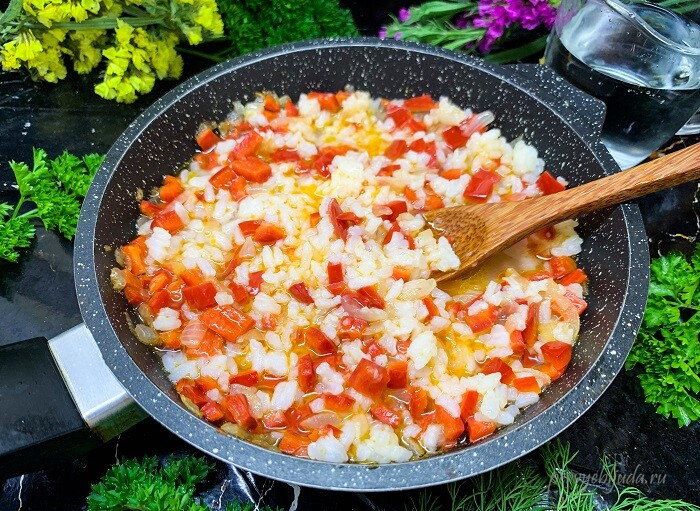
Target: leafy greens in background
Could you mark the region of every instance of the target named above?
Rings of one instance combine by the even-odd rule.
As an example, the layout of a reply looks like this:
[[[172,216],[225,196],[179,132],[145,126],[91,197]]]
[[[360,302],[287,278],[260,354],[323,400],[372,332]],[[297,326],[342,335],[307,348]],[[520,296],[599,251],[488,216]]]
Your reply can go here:
[[[698,243],[689,262],[683,254],[676,251],[654,259],[651,264],[651,277],[648,302],[641,329],[626,363],[627,370],[640,366],[641,372],[638,376],[647,401],[657,406],[656,411],[666,417],[674,417],[682,427],[700,419],[700,339],[700,243]]]
[[[490,472],[476,476],[461,483],[447,484],[448,497],[444,503],[433,488],[424,490],[406,511],[596,511],[603,508],[612,511],[700,511],[700,507],[680,500],[651,500],[634,487],[620,488],[617,484],[617,468],[615,462],[606,458],[601,459],[603,471],[608,481],[601,481],[607,488],[605,493],[611,503],[605,507],[600,506],[600,496],[585,482],[585,475],[581,475],[572,470],[570,466],[577,454],[571,452],[569,445],[555,440],[542,447],[539,452],[544,466],[544,473],[538,468],[538,464],[532,458],[520,459]]]
[[[337,0],[296,0],[291,2],[287,0],[219,0],[218,5],[226,29],[225,34],[229,46],[216,56],[222,60],[252,51],[285,43],[316,38],[339,36],[353,36],[360,35],[349,10],[341,8]]]
[[[488,473],[480,475],[463,482],[449,484],[442,488],[431,488],[423,490],[406,511],[595,511],[599,509],[600,498],[585,481],[585,477],[572,470],[570,466],[576,456],[568,445],[555,441],[544,446],[540,451],[544,471],[533,457],[515,461]],[[131,459],[112,466],[97,484],[93,485],[87,500],[87,511],[112,511],[135,510],[162,511],[211,511],[196,494],[197,485],[203,482],[214,470],[214,464],[200,457],[187,456],[179,459],[170,457],[161,465],[154,456],[139,460]],[[608,481],[601,481],[606,487],[606,493],[611,503],[607,509],[614,511],[700,511],[700,507],[678,500],[651,500],[633,487],[620,488],[617,484],[617,467],[613,461],[604,458],[601,465]],[[278,511],[266,506],[254,506],[250,503],[232,501],[223,508],[227,511]]]
[[[36,231],[30,220],[39,218],[47,230],[56,230],[69,240],[74,236],[81,205],[80,201],[86,194],[92,180],[103,159],[102,155],[90,154],[80,158],[66,151],[55,159],[48,159],[46,152],[41,149],[34,149],[32,170],[26,163],[13,161],[9,164],[15,176],[20,196],[17,204],[0,203],[0,258],[15,263],[20,255],[20,250],[29,247]],[[33,203],[35,207],[25,212],[20,211],[25,203]]]
[[[145,457],[141,460],[130,459],[111,467],[98,483],[92,486],[92,490],[87,499],[88,511],[121,511],[125,510],[150,511],[210,511],[211,508],[202,503],[201,499],[195,496],[196,486],[207,478],[214,469],[214,464],[200,457],[190,456],[178,459],[170,457],[161,465],[155,457]],[[234,501],[225,506],[225,511],[253,511],[253,504]],[[255,506],[256,511],[275,511],[267,506],[261,507]]]

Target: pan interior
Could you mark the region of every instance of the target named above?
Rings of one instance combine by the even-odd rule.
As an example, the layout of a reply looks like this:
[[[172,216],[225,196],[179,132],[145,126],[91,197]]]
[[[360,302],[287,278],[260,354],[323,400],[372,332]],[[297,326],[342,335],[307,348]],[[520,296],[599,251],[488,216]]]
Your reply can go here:
[[[147,192],[161,183],[163,175],[177,171],[197,150],[193,135],[202,121],[222,120],[231,109],[233,100],[250,101],[256,91],[273,91],[297,99],[300,93],[316,90],[333,91],[349,86],[370,92],[375,97],[399,98],[429,93],[434,97],[447,96],[460,106],[495,112],[495,124],[509,140],[520,137],[535,146],[552,174],[564,176],[573,186],[607,174],[589,146],[554,112],[520,88],[484,67],[446,56],[444,52],[415,51],[395,45],[299,46],[284,54],[272,52],[242,63],[237,61],[219,66],[192,80],[164,98],[137,120],[111,151],[101,172],[103,192],[94,221],[94,269],[97,289],[115,339],[96,336],[109,365],[143,408],[197,446],[231,460],[227,453],[237,452],[242,442],[215,434],[212,427],[194,417],[175,427],[166,414],[181,417],[187,415],[153,352],[137,341],[130,332],[125,312],[130,310],[122,295],[111,290],[108,274],[115,263],[112,249],[133,239],[138,211],[137,188]],[[552,408],[577,386],[601,357],[615,329],[625,301],[631,261],[627,223],[622,210],[618,208],[582,218],[579,231],[586,241],[578,262],[590,276],[589,307],[582,320],[581,334],[568,372],[543,394],[541,401],[524,411],[514,424],[498,431],[489,441],[433,458],[447,458],[463,455],[463,462],[473,457],[466,454],[509,436],[517,439],[519,429],[528,430],[527,437],[534,435],[532,422]],[[448,481],[448,474],[410,479],[401,488]],[[514,448],[510,460],[538,446],[557,432],[548,431],[522,449]],[[276,471],[249,465],[241,454],[233,462],[273,477],[280,477]],[[501,459],[455,476],[473,475],[509,460]],[[162,393],[169,397],[155,407],[145,398]],[[289,457],[258,450],[259,457],[273,456],[277,460]],[[289,462],[310,466],[320,463],[297,459]],[[363,488],[376,489],[390,483],[376,482]],[[90,327],[90,313],[83,312]],[[402,465],[421,465],[422,460]],[[314,485],[313,480],[300,483]]]

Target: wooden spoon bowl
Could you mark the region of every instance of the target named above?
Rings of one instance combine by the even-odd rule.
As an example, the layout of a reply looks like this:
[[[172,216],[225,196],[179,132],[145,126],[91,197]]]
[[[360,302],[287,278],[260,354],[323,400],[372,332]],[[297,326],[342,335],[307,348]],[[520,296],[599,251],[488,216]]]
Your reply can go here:
[[[700,142],[677,152],[618,173],[561,192],[520,201],[463,205],[425,212],[424,216],[437,236],[447,236],[460,260],[460,267],[453,272],[439,273],[434,276],[438,281],[447,280],[471,271],[489,257],[505,249],[531,234],[553,224],[586,213],[614,205],[692,180],[700,179]]]

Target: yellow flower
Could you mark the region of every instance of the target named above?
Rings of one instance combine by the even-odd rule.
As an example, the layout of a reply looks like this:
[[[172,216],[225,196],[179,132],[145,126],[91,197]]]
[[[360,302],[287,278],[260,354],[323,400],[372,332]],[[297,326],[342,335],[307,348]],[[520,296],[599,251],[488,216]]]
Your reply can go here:
[[[29,71],[35,79],[38,78],[53,83],[65,78],[67,70],[64,64],[61,52],[55,48],[51,48],[41,53],[28,64]]]
[[[114,29],[117,42],[120,45],[127,45],[129,42],[134,31],[134,28],[120,19],[117,19],[117,27]]]
[[[71,4],[70,3],[47,3],[44,7],[37,11],[36,16],[39,22],[47,27],[51,27],[54,22],[60,22],[69,21],[71,17]]]
[[[107,33],[103,30],[77,30],[71,32],[69,36],[70,41],[70,45],[73,50],[73,67],[76,72],[80,74],[86,74],[93,70],[102,59],[102,52],[95,44]]]
[[[2,69],[6,71],[12,71],[20,69],[21,65],[21,61],[17,59],[16,54],[17,40],[13,40],[8,42],[3,45],[0,51],[0,62],[2,65]]]
[[[223,22],[216,9],[216,5],[212,6],[202,5],[194,19],[194,21],[217,36],[223,34]]]
[[[183,26],[182,29],[184,34],[188,41],[192,45],[196,45],[203,41],[201,27],[197,26],[192,27],[188,26]]]
[[[21,33],[17,39],[16,38],[17,44],[14,51],[15,57],[19,60],[28,61],[37,57],[43,50],[41,42],[35,37],[31,30]]]

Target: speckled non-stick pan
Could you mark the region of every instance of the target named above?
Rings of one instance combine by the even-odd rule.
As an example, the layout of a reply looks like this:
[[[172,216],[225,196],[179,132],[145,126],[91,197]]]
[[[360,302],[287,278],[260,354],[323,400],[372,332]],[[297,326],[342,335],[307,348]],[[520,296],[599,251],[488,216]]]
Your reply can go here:
[[[191,79],[161,98],[132,124],[111,148],[86,198],[80,219],[75,249],[75,274],[82,315],[109,369],[139,407],[188,442],[217,458],[269,477],[303,485],[346,490],[390,490],[432,485],[475,475],[511,461],[540,446],[570,425],[594,403],[618,373],[632,344],[643,313],[648,283],[648,249],[640,213],[635,205],[625,205],[581,219],[579,231],[585,240],[579,261],[590,277],[588,308],[582,318],[581,334],[570,366],[564,376],[544,392],[542,399],[485,441],[415,461],[381,465],[337,464],[307,460],[273,452],[224,434],[184,408],[152,351],[137,341],[128,329],[127,314],[134,314],[121,294],[112,290],[108,274],[115,263],[112,249],[133,239],[138,211],[136,188],[147,190],[161,183],[162,176],[179,168],[196,151],[193,135],[202,121],[224,119],[234,100],[251,100],[256,91],[269,90],[295,97],[310,90],[336,91],[349,85],[377,96],[392,98],[430,93],[433,97],[448,96],[460,106],[494,111],[497,126],[509,140],[520,136],[537,148],[548,169],[576,185],[616,171],[618,167],[597,140],[605,108],[539,66],[498,67],[436,48],[402,42],[356,39],[295,44],[255,53],[212,68]],[[103,438],[130,421],[111,419],[103,406],[92,422]],[[75,401],[82,388],[110,379],[103,373],[67,382]],[[70,368],[73,351],[58,344],[51,351],[64,372]],[[130,409],[128,394],[117,398],[122,410]],[[89,335],[82,327],[79,337],[86,352]]]

